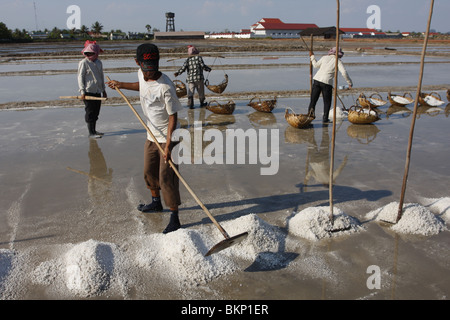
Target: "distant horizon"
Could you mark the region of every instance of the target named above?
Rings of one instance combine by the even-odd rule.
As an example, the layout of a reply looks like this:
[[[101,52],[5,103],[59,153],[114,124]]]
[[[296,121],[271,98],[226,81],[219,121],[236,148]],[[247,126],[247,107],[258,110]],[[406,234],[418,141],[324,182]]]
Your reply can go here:
[[[251,25],[263,18],[277,18],[286,23],[313,23],[320,27],[336,26],[336,0],[319,0],[311,3],[299,0],[196,0],[188,2],[179,0],[153,1],[130,0],[126,3],[115,1],[62,0],[57,2],[48,0],[5,0],[0,5],[0,19],[11,31],[15,29],[33,31],[59,29],[73,29],[67,27],[72,13],[69,8],[76,5],[80,10],[78,22],[90,29],[97,20],[103,27],[103,31],[120,30],[127,32],[141,33],[146,31],[146,25],[150,25],[152,29],[166,30],[166,12],[175,13],[174,26],[176,31],[201,31],[215,33],[227,31],[238,32],[243,29],[249,29]],[[374,29],[395,32],[425,32],[427,25],[430,1],[416,0],[340,0],[340,28],[366,28],[374,13],[369,9],[375,6],[380,10],[377,21],[380,27]],[[447,14],[450,10],[450,0],[435,0],[431,29],[444,33],[450,32],[450,26],[447,20]]]

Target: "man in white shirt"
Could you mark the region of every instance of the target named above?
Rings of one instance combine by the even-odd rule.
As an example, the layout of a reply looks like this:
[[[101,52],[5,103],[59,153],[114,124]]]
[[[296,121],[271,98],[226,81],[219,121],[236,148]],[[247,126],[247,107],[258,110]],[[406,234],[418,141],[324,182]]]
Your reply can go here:
[[[323,123],[329,123],[329,113],[331,106],[336,60],[336,48],[332,48],[328,53],[328,55],[323,57],[318,61],[316,61],[314,54],[310,52],[310,58],[314,68],[319,68],[319,70],[316,74],[313,79],[314,80],[311,95],[310,104],[308,110],[308,114],[311,114],[315,116],[315,107],[321,93],[322,93],[324,105]],[[340,59],[344,54],[341,49],[339,49],[338,58],[339,56],[338,65],[338,69],[347,82],[350,88],[353,86],[352,81],[347,72],[344,65]]]
[[[170,221],[163,233],[175,231],[181,227],[178,215],[178,207],[181,203],[179,189],[179,178],[166,160],[171,158],[171,151],[174,145],[171,140],[172,134],[177,126],[177,113],[182,107],[177,97],[175,86],[168,76],[159,71],[159,51],[156,45],[150,44],[143,44],[138,47],[135,62],[141,67],[138,71],[138,82],[129,83],[112,80],[107,83],[110,88],[125,89],[139,91],[142,110],[147,119],[147,125],[161,146],[164,150],[164,155],[161,154],[151,135],[147,132],[147,140],[145,145],[144,162],[144,180],[152,195],[152,202],[148,204],[140,204],[137,209],[143,212],[163,211],[160,193],[161,192],[165,202],[171,211]]]

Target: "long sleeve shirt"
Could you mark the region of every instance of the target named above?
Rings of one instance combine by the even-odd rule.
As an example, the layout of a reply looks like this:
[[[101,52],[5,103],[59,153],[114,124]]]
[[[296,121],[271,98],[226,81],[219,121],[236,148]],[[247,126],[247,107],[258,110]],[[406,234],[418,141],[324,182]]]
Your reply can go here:
[[[177,73],[180,74],[187,70],[188,73],[186,82],[191,83],[201,81],[205,80],[204,79],[203,70],[207,71],[211,71],[211,68],[206,65],[205,64],[201,56],[197,55],[195,55],[186,59],[183,66],[179,69]]]
[[[98,59],[93,62],[85,58],[79,62],[78,69],[78,82],[79,90],[82,95],[88,93],[102,94],[105,90],[105,85],[103,69],[102,62]]]
[[[313,79],[326,84],[333,86],[334,82],[335,67],[336,61],[336,56],[332,55],[323,56],[319,61],[316,61],[315,56],[312,54],[310,58],[314,68],[319,68],[319,71],[315,75]],[[349,86],[353,86],[353,83],[340,59],[338,61],[338,69],[347,82]]]

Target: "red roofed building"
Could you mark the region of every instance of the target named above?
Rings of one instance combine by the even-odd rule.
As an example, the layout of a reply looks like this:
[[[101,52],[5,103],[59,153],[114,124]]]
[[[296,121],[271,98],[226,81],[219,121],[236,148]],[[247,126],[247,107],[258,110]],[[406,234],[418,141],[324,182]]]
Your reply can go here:
[[[260,37],[283,38],[300,38],[299,33],[304,30],[310,28],[318,28],[318,26],[314,24],[292,23],[283,23],[280,19],[276,18],[264,18],[259,21],[250,27],[251,31],[255,37]]]

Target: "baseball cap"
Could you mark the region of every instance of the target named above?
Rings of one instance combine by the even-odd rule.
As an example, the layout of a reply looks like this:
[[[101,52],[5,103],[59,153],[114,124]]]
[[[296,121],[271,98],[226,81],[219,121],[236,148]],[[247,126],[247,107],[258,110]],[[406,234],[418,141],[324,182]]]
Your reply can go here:
[[[143,44],[138,46],[136,53],[136,58],[139,63],[141,67],[142,71],[146,72],[147,71],[158,71],[159,67],[159,50],[157,46],[152,44]]]

